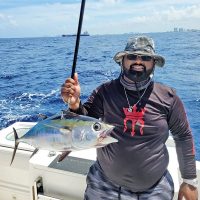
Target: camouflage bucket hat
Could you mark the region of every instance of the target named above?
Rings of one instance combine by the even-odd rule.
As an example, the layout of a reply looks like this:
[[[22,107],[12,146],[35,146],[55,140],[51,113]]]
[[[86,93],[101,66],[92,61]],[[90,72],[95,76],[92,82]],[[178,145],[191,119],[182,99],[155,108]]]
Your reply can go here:
[[[124,51],[119,52],[115,55],[113,59],[119,64],[121,63],[124,56],[128,54],[135,54],[144,55],[148,55],[153,57],[155,61],[155,65],[160,66],[158,67],[163,67],[165,63],[165,61],[164,57],[161,56],[156,54],[155,51],[154,41],[152,39],[145,36],[138,36],[140,37],[131,38],[129,39],[127,44],[124,50]]]

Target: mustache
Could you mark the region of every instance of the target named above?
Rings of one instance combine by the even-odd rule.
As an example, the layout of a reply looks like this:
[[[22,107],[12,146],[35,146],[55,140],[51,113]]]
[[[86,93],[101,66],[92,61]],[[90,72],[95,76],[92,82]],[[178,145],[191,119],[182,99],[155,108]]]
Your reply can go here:
[[[132,70],[133,70],[135,66],[141,66],[145,69],[143,70],[146,70],[146,66],[143,64],[136,64],[134,63],[129,66],[131,71]]]

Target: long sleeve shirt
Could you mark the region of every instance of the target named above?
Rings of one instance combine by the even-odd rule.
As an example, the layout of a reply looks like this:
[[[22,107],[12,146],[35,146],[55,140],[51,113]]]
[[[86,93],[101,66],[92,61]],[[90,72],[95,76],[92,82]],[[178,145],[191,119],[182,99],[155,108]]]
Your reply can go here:
[[[127,98],[124,89],[119,80],[120,79],[116,79],[103,84],[93,91],[86,103],[80,105],[76,113],[92,116],[90,117],[100,118],[105,122],[115,126],[111,136],[117,138],[119,142],[110,144],[102,148],[97,148],[97,159],[101,167],[103,172],[110,180],[119,185],[126,187],[134,192],[144,191],[154,185],[162,176],[166,171],[169,161],[169,155],[165,144],[170,131],[175,141],[179,164],[182,178],[191,179],[196,178],[196,171],[194,150],[193,139],[191,131],[182,102],[174,90],[159,83],[152,82],[148,87],[139,103],[138,100],[138,92],[126,90]],[[132,106],[132,111],[128,110],[129,104]],[[143,89],[140,93],[143,94]]]

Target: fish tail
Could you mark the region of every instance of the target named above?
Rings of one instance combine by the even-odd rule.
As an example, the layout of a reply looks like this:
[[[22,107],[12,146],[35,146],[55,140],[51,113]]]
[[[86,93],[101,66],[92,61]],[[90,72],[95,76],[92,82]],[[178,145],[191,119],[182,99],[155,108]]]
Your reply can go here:
[[[12,159],[10,165],[11,166],[13,162],[17,149],[19,144],[18,140],[19,138],[17,134],[16,130],[13,126],[14,135],[15,143],[14,150],[12,155]]]

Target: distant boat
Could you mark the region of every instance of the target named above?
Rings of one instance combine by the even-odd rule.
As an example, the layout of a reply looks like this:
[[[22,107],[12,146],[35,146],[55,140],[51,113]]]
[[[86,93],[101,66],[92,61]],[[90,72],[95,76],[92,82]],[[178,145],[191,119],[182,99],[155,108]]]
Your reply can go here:
[[[77,34],[63,34],[62,37],[72,37],[77,36]],[[81,36],[90,36],[90,34],[86,31],[82,33]]]

